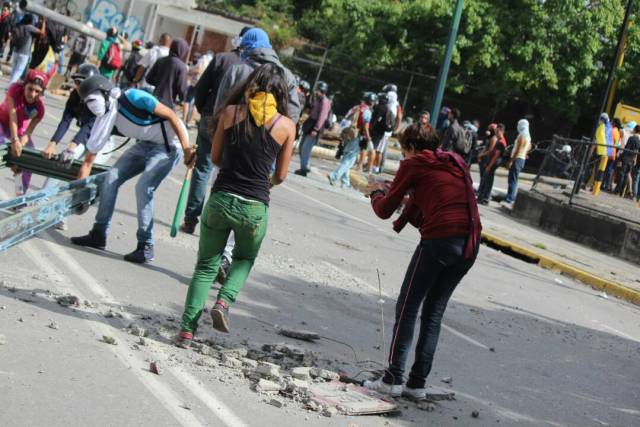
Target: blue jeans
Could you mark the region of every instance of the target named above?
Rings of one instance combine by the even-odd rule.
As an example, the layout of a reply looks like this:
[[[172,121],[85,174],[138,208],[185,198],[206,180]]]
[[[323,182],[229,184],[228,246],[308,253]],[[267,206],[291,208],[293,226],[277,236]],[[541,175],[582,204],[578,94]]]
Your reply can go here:
[[[12,68],[10,80],[10,84],[14,83],[21,79],[24,72],[29,63],[30,55],[26,54],[28,55],[14,53],[12,64]]]
[[[313,147],[316,145],[318,138],[310,135],[311,134],[305,134],[301,145],[300,146],[300,169],[305,170],[309,170],[310,162],[311,155]]]
[[[383,380],[385,383],[398,385],[403,384],[404,369],[413,339],[415,326],[421,304],[422,308],[419,336],[415,351],[415,359],[407,383],[410,388],[423,388],[427,377],[430,372],[439,337],[442,319],[449,300],[456,287],[472,266],[476,260],[464,260],[464,253],[466,238],[461,237],[422,240],[416,249],[407,270],[396,305],[396,316],[389,355],[389,366],[385,373]]]
[[[209,131],[209,116],[202,116],[198,129],[196,144],[197,144],[197,156],[191,180],[189,193],[185,210],[185,223],[194,225],[198,223],[198,219],[202,212],[207,191],[210,175],[214,167],[211,158],[211,147],[212,143]]]
[[[137,234],[138,242],[142,243],[153,244],[153,196],[156,189],[177,164],[183,156],[182,150],[172,145],[170,153],[166,151],[165,145],[146,141],[137,141],[135,145],[126,151],[116,162],[110,170],[106,179],[101,187],[99,207],[95,219],[94,230],[106,234],[112,218],[119,187],[127,181],[137,175],[142,174],[135,186],[136,194],[138,227]]]
[[[330,175],[331,181],[340,181],[344,187],[350,187],[350,170],[357,160],[359,153],[359,138],[356,138],[347,144],[342,157],[338,166]]]
[[[518,188],[518,178],[520,173],[523,168],[525,163],[525,159],[515,159],[513,162],[509,171],[508,180],[508,189],[507,196],[505,200],[508,203],[513,203],[516,197]]]
[[[635,174],[633,178],[633,193],[635,196],[637,201],[640,201],[640,195],[637,190],[640,190],[640,166],[636,166],[635,169]]]

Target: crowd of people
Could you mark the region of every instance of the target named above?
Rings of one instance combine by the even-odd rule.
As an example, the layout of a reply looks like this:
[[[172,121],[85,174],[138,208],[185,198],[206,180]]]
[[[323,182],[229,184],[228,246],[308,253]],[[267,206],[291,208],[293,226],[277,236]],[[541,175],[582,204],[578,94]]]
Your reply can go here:
[[[300,168],[294,173],[305,177],[310,171],[311,155],[323,132],[332,126],[335,116],[327,82],[319,81],[312,86],[282,65],[265,30],[246,27],[234,38],[232,51],[188,57],[189,45],[182,39],[163,33],[155,46],[136,40],[130,42],[114,28],[107,31],[105,40],[95,47],[90,36],[79,34],[72,37],[71,55],[65,74],[73,83],[63,116],[42,155],[66,163],[80,158],[79,180],[89,176],[94,164],[105,164],[115,150],[124,149],[103,181],[94,224],[87,234],[71,238],[72,244],[102,250],[107,247],[109,231],[121,185],[139,175],[135,188],[138,226],[135,249],[123,257],[126,261],[142,264],[154,260],[154,192],[181,160],[193,173],[181,231],[192,235],[199,224],[199,248],[175,345],[187,348],[194,339],[213,282],[221,283],[210,315],[215,329],[225,333],[231,330],[230,311],[250,273],[267,231],[271,188],[286,180],[295,145],[299,144]],[[488,203],[496,168],[503,165],[509,168],[508,204],[516,199],[518,176],[532,144],[526,119],[517,122],[518,135],[511,150],[507,150],[504,124],[489,124],[482,148],[478,150],[478,121],[462,122],[459,109],[442,108],[432,126],[431,113],[423,111],[418,121],[405,127],[396,84],[386,84],[380,92],[367,91],[340,121],[339,165],[328,175],[329,184],[350,187],[350,169],[380,174],[391,136],[397,134],[403,158],[393,182],[371,183],[370,198],[374,214],[385,219],[402,209],[392,228],[399,232],[409,223],[420,231],[420,240],[408,268],[399,295],[387,369],[380,379],[366,383],[367,387],[396,396],[403,393],[418,400],[426,397],[425,381],[431,369],[443,315],[453,291],[473,265],[478,253],[481,227],[477,203]],[[22,55],[35,55],[34,39],[24,48],[10,36],[14,56],[11,82],[4,102],[0,106],[0,123],[3,136],[12,142],[12,154],[19,157],[23,147],[33,147],[31,136],[45,113],[42,95],[47,88],[50,70],[24,69]],[[26,37],[43,39],[52,26],[44,19],[23,13],[19,26]],[[403,374],[420,308],[422,312],[414,363],[407,380]],[[80,125],[70,144],[59,153],[57,147],[74,120]],[[475,159],[476,152],[482,179],[476,196],[469,166]],[[187,129],[194,109],[199,115],[196,144],[192,146]],[[30,175],[25,171],[18,178],[16,188],[21,195],[29,189]],[[113,135],[128,138],[121,146],[114,148]],[[54,188],[61,183],[50,178],[44,188]]]

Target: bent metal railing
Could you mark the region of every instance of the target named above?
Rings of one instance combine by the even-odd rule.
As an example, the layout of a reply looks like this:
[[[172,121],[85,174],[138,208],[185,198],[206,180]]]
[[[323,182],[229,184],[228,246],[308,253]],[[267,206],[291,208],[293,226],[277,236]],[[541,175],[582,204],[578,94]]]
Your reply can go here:
[[[67,164],[61,163],[60,158],[44,159],[41,152],[37,150],[25,148],[20,157],[16,158],[11,155],[10,144],[4,144],[0,149],[0,168],[13,166],[38,174],[65,181],[62,185],[53,188],[36,191],[8,200],[0,202],[0,252],[5,251],[9,248],[55,225],[71,214],[84,212],[91,204],[95,203],[99,195],[99,188],[109,168],[105,166],[97,165],[93,167],[92,175],[82,180],[76,180],[82,162],[76,160]]]

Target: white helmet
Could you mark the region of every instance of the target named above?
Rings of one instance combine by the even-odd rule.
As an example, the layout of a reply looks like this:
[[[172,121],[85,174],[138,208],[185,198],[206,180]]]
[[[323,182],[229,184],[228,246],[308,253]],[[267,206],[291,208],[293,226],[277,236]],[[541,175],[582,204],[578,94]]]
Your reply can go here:
[[[561,151],[562,152],[567,154],[571,154],[572,150],[572,147],[570,145],[566,144],[567,145],[562,146]]]

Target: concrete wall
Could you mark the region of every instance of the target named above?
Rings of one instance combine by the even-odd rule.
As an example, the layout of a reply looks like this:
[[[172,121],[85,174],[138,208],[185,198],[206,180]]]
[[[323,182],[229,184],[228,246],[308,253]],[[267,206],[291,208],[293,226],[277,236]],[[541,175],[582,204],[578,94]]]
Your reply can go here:
[[[557,200],[538,193],[521,190],[512,211],[512,215],[544,230],[559,236],[585,245],[608,255],[616,256],[633,262],[640,263],[640,227],[635,225],[581,208],[564,204]]]

